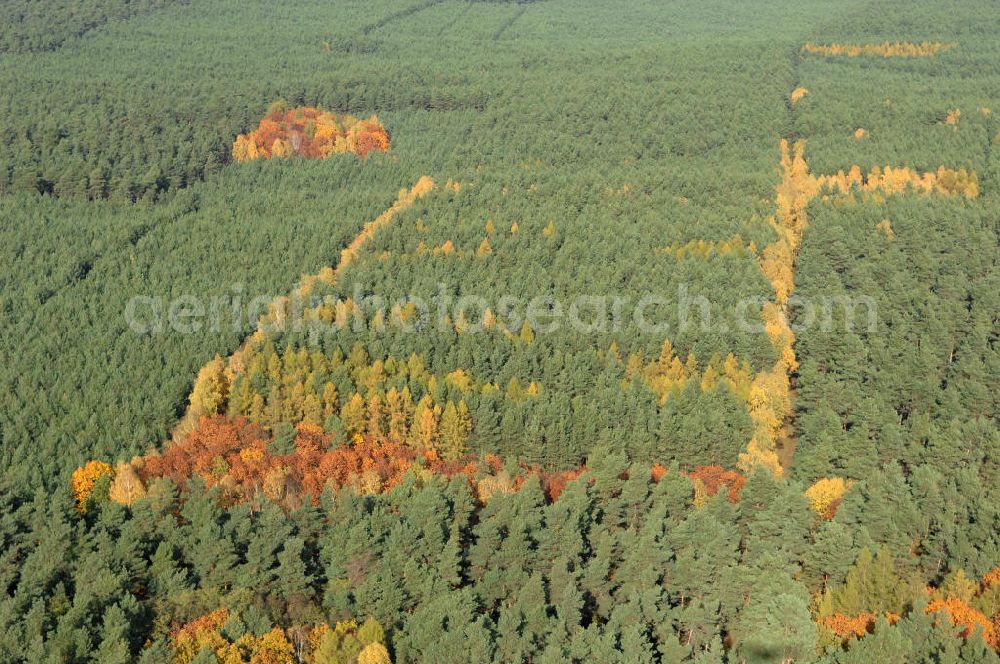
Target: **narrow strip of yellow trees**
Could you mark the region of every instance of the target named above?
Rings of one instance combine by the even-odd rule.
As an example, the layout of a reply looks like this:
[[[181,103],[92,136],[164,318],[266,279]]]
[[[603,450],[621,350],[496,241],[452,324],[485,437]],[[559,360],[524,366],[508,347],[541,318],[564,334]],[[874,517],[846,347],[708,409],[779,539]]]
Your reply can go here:
[[[801,52],[829,57],[836,57],[840,56],[849,57],[868,56],[895,57],[933,57],[941,52],[954,48],[954,44],[935,42],[912,43],[908,42],[886,42],[879,44],[843,44],[835,43],[827,45],[807,43],[802,46]]]

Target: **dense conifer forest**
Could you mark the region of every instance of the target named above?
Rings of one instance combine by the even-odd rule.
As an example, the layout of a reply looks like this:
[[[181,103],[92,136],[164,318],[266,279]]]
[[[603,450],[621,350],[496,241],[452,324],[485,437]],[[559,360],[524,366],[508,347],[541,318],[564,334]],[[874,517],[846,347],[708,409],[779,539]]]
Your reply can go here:
[[[59,7],[21,0],[0,6],[0,465],[0,662],[235,664],[539,663],[736,664],[1000,663],[1000,15],[993,1],[762,0],[756,3],[563,0],[83,1]]]

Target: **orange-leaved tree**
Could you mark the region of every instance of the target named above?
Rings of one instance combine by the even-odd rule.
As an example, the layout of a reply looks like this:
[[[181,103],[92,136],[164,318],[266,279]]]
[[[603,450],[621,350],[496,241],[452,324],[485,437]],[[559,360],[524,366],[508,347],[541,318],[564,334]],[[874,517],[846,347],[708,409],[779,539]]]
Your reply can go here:
[[[92,460],[74,471],[71,478],[71,488],[75,498],[77,510],[81,512],[85,510],[86,502],[93,492],[96,484],[102,477],[114,475],[114,469],[107,463],[100,461]]]

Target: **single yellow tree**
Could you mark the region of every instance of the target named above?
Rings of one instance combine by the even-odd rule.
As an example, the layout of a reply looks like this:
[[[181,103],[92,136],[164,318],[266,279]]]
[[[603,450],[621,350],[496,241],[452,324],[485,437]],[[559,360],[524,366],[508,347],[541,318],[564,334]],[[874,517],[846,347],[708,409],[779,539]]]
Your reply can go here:
[[[271,147],[271,157],[275,157],[286,158],[292,156],[293,152],[293,147],[290,142],[280,138],[277,138],[273,143]]]
[[[321,426],[325,420],[323,407],[319,398],[314,393],[308,393],[303,402],[303,416],[302,421],[319,426]]]
[[[380,442],[384,440],[385,436],[385,429],[384,424],[385,416],[382,399],[378,392],[372,392],[368,398],[367,409],[367,434],[375,440]]]
[[[226,403],[229,392],[229,378],[226,371],[225,361],[217,354],[215,358],[202,367],[195,381],[190,398],[191,409],[197,415],[211,415],[219,413],[222,408]]]
[[[472,422],[468,407],[463,400],[457,405],[449,400],[442,414],[440,425],[440,456],[446,460],[454,460],[460,458],[465,452],[465,443],[472,430]]]
[[[345,432],[349,438],[354,439],[364,435],[365,431],[366,411],[366,406],[364,398],[356,392],[344,405],[341,410],[340,416]]]
[[[251,664],[295,664],[296,660],[294,647],[289,641],[280,627],[274,627],[271,631],[263,635],[258,642],[256,651],[251,658]]]
[[[441,413],[441,406],[435,405],[429,395],[425,395],[417,405],[407,441],[410,446],[420,449],[437,450],[440,438],[439,425],[439,420]]]
[[[381,643],[374,642],[367,645],[359,654],[357,658],[357,664],[391,664],[391,660],[388,651]]]
[[[128,463],[122,462],[117,465],[114,473],[115,477],[110,488],[109,497],[112,501],[129,506],[146,495],[146,490],[132,465]]]
[[[522,326],[519,334],[519,338],[522,343],[526,345],[531,345],[535,339],[535,334],[530,324],[526,320]]]
[[[408,386],[404,386],[401,392],[392,387],[386,395],[386,402],[388,413],[388,437],[391,442],[400,443],[405,441],[409,432],[410,419],[413,415],[414,408],[411,395]]]
[[[327,382],[324,386],[322,397],[322,406],[324,419],[329,417],[339,411],[339,400],[336,386],[331,382]]]
[[[831,477],[818,480],[806,490],[805,495],[809,500],[811,506],[818,516],[825,518],[830,518],[829,510],[832,506],[840,501],[851,486],[851,482],[839,477]]]

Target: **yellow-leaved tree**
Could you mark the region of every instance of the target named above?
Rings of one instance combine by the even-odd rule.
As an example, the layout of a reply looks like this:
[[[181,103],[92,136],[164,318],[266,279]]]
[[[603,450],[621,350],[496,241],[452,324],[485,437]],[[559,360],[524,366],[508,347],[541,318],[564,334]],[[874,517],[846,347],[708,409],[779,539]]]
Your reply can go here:
[[[391,659],[387,650],[381,643],[374,642],[367,645],[359,654],[357,658],[357,664],[391,664]]]
[[[340,417],[341,421],[349,439],[358,439],[365,434],[366,418],[366,406],[364,398],[356,392],[344,405],[341,410]]]
[[[412,425],[406,443],[417,449],[437,450],[440,438],[439,423],[441,412],[441,407],[435,404],[429,395],[425,395],[418,403],[416,407]]]
[[[851,485],[851,481],[838,477],[821,478],[806,490],[805,495],[809,500],[812,508],[821,518],[830,519],[845,494]]]
[[[447,404],[441,417],[440,430],[440,456],[446,460],[454,460],[460,458],[465,452],[465,443],[472,431],[472,422],[469,410],[464,400],[456,404],[450,400]]]
[[[190,400],[192,412],[197,415],[211,415],[219,413],[222,408],[226,403],[229,393],[230,383],[224,360],[217,354],[215,358],[202,367],[195,381]]]
[[[279,627],[275,627],[261,637],[251,662],[263,664],[295,664],[296,660],[294,648],[285,635],[284,631]]]
[[[110,486],[109,497],[112,501],[129,506],[146,495],[146,491],[137,473],[131,464],[123,462],[117,465],[114,474],[114,480]]]

